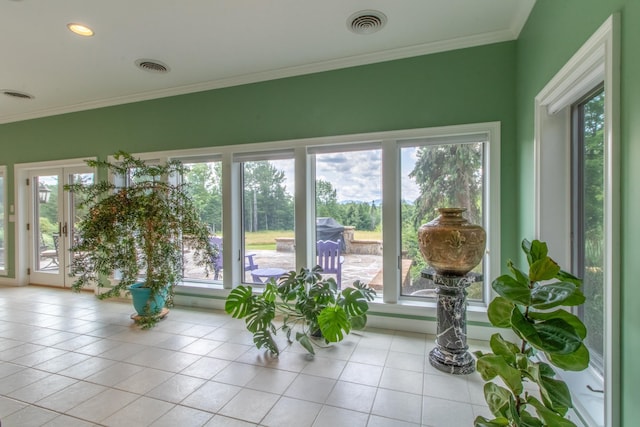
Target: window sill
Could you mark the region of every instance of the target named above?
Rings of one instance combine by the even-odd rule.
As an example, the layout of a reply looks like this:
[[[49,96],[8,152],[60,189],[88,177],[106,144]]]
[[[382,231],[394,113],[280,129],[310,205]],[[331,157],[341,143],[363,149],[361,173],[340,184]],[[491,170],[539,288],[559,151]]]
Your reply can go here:
[[[573,371],[566,371],[554,368],[558,378],[566,383],[571,393],[575,416],[580,419],[585,426],[594,427],[604,427],[605,423],[605,416],[604,412],[605,404],[605,393],[590,390],[589,387],[595,390],[604,390],[604,384],[602,376],[597,373],[593,368],[587,368],[586,370],[577,372]],[[544,354],[538,353],[538,360],[549,363]]]
[[[197,289],[218,290],[223,290],[222,283],[202,282],[184,281],[177,285],[177,289],[188,289],[193,290]]]
[[[578,372],[562,371],[558,372],[558,376],[565,382],[571,391],[575,410],[584,421],[585,425],[592,426],[604,426],[604,422],[605,416],[604,412],[605,402],[604,403],[605,394],[600,392],[590,390],[588,386],[595,390],[604,390],[604,386],[603,379],[594,370],[590,368],[584,371]]]
[[[380,297],[369,303],[369,326],[378,328],[404,330],[412,332],[436,334],[437,309],[435,300],[422,301],[410,300],[402,300],[395,304],[385,303]],[[176,305],[220,309],[224,309],[224,302],[230,290],[222,288],[222,284],[197,282],[184,282],[176,288]],[[492,334],[499,331],[489,324],[486,313],[486,306],[468,306],[467,313],[467,326],[469,339],[488,340]],[[260,289],[259,285],[256,289]]]

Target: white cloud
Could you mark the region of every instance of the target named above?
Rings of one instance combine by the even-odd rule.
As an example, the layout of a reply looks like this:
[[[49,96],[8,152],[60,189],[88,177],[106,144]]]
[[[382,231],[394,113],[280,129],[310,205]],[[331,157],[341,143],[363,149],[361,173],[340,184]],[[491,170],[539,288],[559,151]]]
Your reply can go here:
[[[381,150],[369,150],[340,153],[316,154],[316,178],[329,182],[336,189],[338,201],[355,200],[369,203],[374,200],[382,200],[381,177],[382,169]],[[402,148],[401,155],[402,179],[401,183],[401,199],[413,201],[419,196],[419,190],[414,180],[408,177],[415,164],[417,150],[413,148]],[[294,194],[294,160],[271,161],[276,168],[285,172],[285,183],[288,194]]]
[[[369,202],[382,199],[381,182],[381,150],[368,150],[342,153],[316,154],[316,178],[330,182],[337,192],[338,201],[351,200]]]

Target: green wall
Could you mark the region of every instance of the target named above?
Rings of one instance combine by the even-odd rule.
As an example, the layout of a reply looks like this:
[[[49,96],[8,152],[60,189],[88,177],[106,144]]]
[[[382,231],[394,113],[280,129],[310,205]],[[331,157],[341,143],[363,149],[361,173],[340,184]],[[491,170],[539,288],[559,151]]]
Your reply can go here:
[[[511,143],[515,133],[514,97],[515,41],[475,48],[240,86],[1,125],[0,140],[10,148],[2,157],[11,163],[112,153],[118,147],[138,152],[167,149],[200,147],[423,127],[497,120],[503,121],[503,131]]]
[[[9,166],[18,163],[95,156],[103,157],[120,149],[132,152],[140,152],[257,142],[493,121],[502,121],[502,161],[507,166],[515,163],[515,41],[271,81],[80,112],[0,125],[0,143],[3,147],[0,162]],[[516,237],[516,200],[506,197],[502,205],[502,242],[513,242]],[[503,193],[513,193],[516,189],[516,171],[505,166],[501,179]],[[13,195],[11,191],[7,200],[13,204]]]
[[[640,194],[637,190],[637,184],[640,180],[640,169],[634,163],[640,159],[640,53],[640,0],[538,0],[517,42],[517,120],[518,166],[520,170],[519,235],[532,237],[534,198],[533,180],[534,98],[538,93],[580,47],[611,14],[620,11],[621,23],[621,168],[621,272],[620,285],[621,300],[620,321],[622,326],[621,337],[621,420],[623,426],[636,426],[640,417],[640,409],[635,388],[640,382],[640,368],[636,360],[640,350],[640,310],[638,306],[640,291],[637,280],[640,275],[640,265],[634,257],[640,252],[640,226],[633,213],[640,211]]]

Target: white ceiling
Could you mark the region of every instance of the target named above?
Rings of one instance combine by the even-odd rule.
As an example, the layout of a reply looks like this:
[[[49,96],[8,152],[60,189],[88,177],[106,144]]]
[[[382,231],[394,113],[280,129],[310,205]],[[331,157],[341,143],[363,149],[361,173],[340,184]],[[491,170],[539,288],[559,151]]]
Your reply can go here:
[[[8,90],[24,92],[34,96],[32,100],[12,98],[0,93],[0,123],[4,123],[93,108],[315,72],[515,39],[518,35],[536,0],[0,0],[0,91]],[[366,35],[355,34],[348,29],[347,18],[361,10],[378,10],[386,15],[387,23],[380,31]],[[157,60],[169,66],[171,72],[164,74],[150,73],[136,67],[135,61],[142,58]],[[95,31],[95,36],[84,38],[73,34],[65,26],[72,22],[86,24]]]

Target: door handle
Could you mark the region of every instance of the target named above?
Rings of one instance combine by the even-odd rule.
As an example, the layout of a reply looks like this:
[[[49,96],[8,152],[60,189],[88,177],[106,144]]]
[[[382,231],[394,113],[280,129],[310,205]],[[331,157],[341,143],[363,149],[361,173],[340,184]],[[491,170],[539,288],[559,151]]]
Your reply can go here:
[[[67,237],[68,231],[68,227],[66,222],[65,222],[63,227],[62,228],[62,234],[66,237]]]

